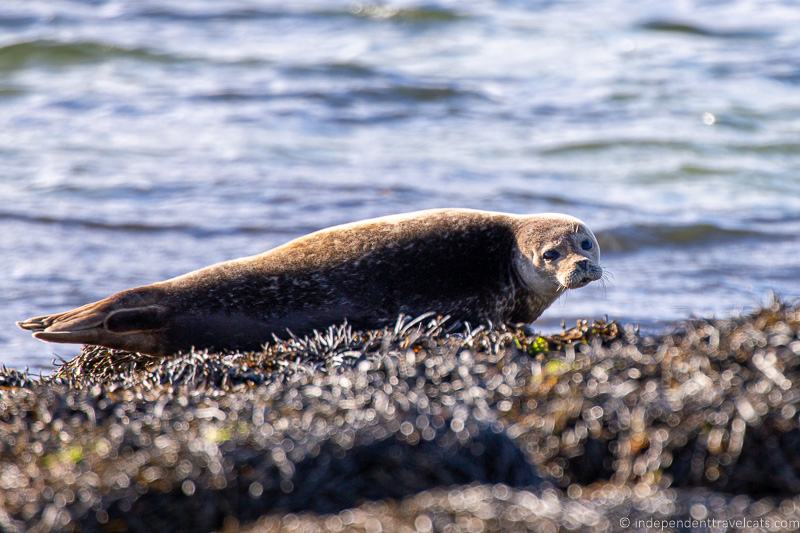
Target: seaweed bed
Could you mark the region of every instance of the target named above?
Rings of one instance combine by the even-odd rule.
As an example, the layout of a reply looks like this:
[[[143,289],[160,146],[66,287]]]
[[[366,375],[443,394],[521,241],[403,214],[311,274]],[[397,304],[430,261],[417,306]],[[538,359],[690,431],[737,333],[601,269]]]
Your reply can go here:
[[[217,530],[511,531],[690,529],[788,529],[800,526],[800,391],[800,307],[776,301],[750,315],[731,319],[687,321],[665,335],[647,336],[612,322],[583,322],[561,334],[543,337],[516,329],[448,329],[448,320],[431,316],[400,320],[394,329],[356,333],[344,324],[310,338],[274,342],[261,353],[233,354],[195,353],[162,359],[91,347],[47,376],[33,376],[11,369],[0,369],[0,530],[175,531]]]

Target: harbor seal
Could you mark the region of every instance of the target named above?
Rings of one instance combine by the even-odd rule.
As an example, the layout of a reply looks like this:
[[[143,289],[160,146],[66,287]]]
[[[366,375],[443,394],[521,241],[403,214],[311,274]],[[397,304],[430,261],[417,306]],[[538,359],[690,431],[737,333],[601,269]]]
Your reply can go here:
[[[102,300],[65,312],[36,317],[16,323],[39,339],[52,342],[89,344],[155,355],[166,355],[191,349],[258,350],[275,336],[302,335],[346,320],[356,328],[380,328],[394,323],[399,313],[416,316],[431,310],[474,325],[482,323],[533,322],[564,290],[581,287],[601,277],[600,250],[594,235],[581,220],[562,214],[521,215],[465,209],[435,209],[366,220],[319,230],[258,255],[218,263],[168,280],[119,292]]]

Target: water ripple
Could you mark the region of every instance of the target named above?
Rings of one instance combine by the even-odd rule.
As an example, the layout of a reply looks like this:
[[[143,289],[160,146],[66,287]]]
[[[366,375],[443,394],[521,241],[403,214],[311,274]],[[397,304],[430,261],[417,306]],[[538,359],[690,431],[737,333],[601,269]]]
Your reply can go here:
[[[128,47],[93,41],[80,41],[64,42],[46,39],[39,39],[12,43],[0,46],[0,71],[11,71],[36,66],[66,66],[78,64],[97,63],[119,59],[133,59],[142,61],[161,62],[181,61],[185,59],[161,52],[146,48],[134,47]]]
[[[145,234],[162,233],[180,233],[196,237],[213,237],[217,236],[250,234],[267,235],[296,235],[310,232],[319,229],[313,226],[306,226],[292,225],[283,227],[276,225],[265,226],[255,225],[246,225],[205,227],[189,223],[160,224],[154,223],[111,221],[87,218],[6,212],[0,212],[0,221],[5,220],[22,222],[40,225],[53,225],[61,227],[76,227],[94,230],[129,233]]]
[[[318,19],[340,18],[361,20],[399,22],[407,24],[433,24],[453,22],[468,18],[464,14],[449,8],[436,6],[402,7],[379,4],[355,4],[349,9],[312,9],[292,8],[291,4],[273,9],[255,8],[245,8],[184,10],[160,6],[140,9],[128,16],[184,22],[227,21],[226,22],[283,19],[287,18]]]
[[[639,23],[641,29],[664,32],[690,35],[708,37],[732,39],[754,39],[770,37],[774,33],[764,29],[746,28],[735,28],[729,29],[708,27],[697,23],[673,19],[656,19]]]
[[[706,245],[718,245],[733,242],[739,242],[745,239],[757,239],[761,241],[784,240],[790,237],[773,231],[761,231],[752,229],[730,228],[711,223],[697,223],[682,225],[656,224],[636,224],[606,229],[597,232],[596,236],[603,252],[630,252],[658,246],[672,249]]]

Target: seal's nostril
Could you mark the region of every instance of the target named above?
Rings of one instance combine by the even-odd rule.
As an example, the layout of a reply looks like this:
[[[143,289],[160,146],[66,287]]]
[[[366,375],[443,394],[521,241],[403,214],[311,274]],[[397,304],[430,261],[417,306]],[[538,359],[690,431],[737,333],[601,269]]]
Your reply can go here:
[[[583,270],[587,270],[589,265],[589,261],[586,259],[582,260],[581,260],[576,263],[577,267]]]

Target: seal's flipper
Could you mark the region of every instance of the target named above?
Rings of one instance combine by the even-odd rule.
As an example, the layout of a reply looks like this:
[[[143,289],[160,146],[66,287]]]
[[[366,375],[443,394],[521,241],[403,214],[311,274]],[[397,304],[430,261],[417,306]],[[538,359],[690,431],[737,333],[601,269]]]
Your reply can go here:
[[[23,321],[17,321],[16,324],[20,328],[33,331],[40,331],[46,328],[53,319],[53,317],[58,315],[44,315],[42,316],[34,317],[27,319]]]
[[[164,328],[166,324],[167,310],[163,306],[155,305],[141,307],[130,309],[123,309],[110,313],[104,320],[103,325],[107,331],[117,333],[129,333],[141,331],[159,330]]]
[[[114,306],[107,299],[92,303],[66,312],[40,316],[17,322],[18,327],[37,332],[49,331],[56,332],[73,332],[89,330],[101,326],[106,317]]]
[[[34,317],[16,323],[19,327],[32,331],[35,338],[45,341],[60,343],[98,344],[103,346],[136,349],[143,341],[147,344],[149,334],[163,329],[167,326],[168,309],[160,305],[151,305],[129,308],[119,308],[124,305],[119,297],[112,297],[62,313]]]

